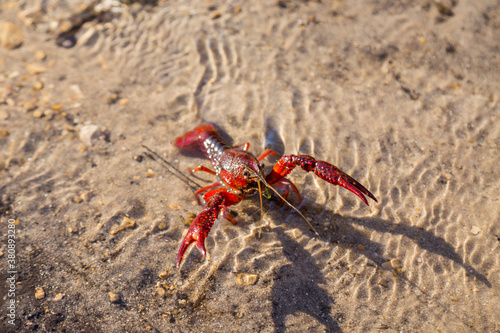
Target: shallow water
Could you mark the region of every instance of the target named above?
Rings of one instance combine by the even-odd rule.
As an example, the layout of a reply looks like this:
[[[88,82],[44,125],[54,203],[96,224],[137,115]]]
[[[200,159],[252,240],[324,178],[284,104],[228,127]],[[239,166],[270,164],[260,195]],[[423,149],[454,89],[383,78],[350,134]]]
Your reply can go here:
[[[315,3],[311,2],[161,2],[152,6],[114,4],[115,15],[86,23],[78,33],[78,44],[69,50],[55,46],[56,33],[47,30],[50,24],[79,11],[80,1],[45,3],[45,14],[33,28],[16,21],[22,4],[12,0],[0,10],[0,20],[13,20],[23,26],[26,39],[20,48],[0,53],[0,87],[13,87],[0,105],[9,115],[0,125],[8,134],[0,139],[1,201],[2,225],[10,216],[19,219],[18,330],[112,331],[290,331],[394,331],[491,332],[499,330],[500,229],[498,150],[500,142],[498,41],[500,6],[494,1],[459,1],[455,6],[441,7],[429,1],[392,3],[381,1]],[[189,186],[149,158],[139,163],[133,156],[144,155],[143,144],[153,149],[182,171],[197,165],[210,165],[201,155],[176,150],[172,140],[204,122],[212,122],[236,145],[247,141],[256,156],[270,146],[281,153],[306,154],[329,161],[357,179],[379,199],[367,207],[354,195],[297,170],[290,176],[305,198],[301,210],[320,232],[320,238],[309,231],[304,219],[274,201],[265,201],[263,221],[256,195],[233,207],[238,225],[219,219],[206,242],[208,254],[205,260],[195,247],[187,253],[180,271],[175,269],[175,260],[189,214],[201,212]],[[27,71],[25,64],[35,62],[34,51],[44,50],[46,71],[35,76]],[[80,133],[92,123],[110,132],[89,143]],[[37,119],[24,105],[35,96],[38,110],[62,108]],[[258,275],[257,283],[241,287],[236,280],[241,273]],[[134,227],[110,234],[126,215],[137,223]],[[45,289],[45,299],[34,299],[35,286]],[[122,301],[113,305],[107,294],[111,291],[120,295]],[[207,185],[215,179],[203,173],[196,182]],[[391,259],[400,259],[400,269],[386,268]],[[35,81],[44,82],[41,90],[31,89]],[[158,281],[170,289],[158,293]],[[6,257],[6,241],[0,249]],[[165,281],[157,275],[167,271]],[[145,177],[149,168],[155,176]]]

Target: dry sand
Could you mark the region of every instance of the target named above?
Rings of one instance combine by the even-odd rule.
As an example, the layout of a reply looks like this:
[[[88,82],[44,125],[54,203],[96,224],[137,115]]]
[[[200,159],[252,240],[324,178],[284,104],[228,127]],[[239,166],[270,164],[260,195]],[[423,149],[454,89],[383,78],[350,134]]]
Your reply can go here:
[[[57,35],[72,27],[69,18],[83,11],[83,0],[1,1],[0,11],[0,137],[1,281],[8,279],[8,220],[16,220],[15,297],[9,297],[9,283],[0,284],[1,331],[132,332],[500,332],[500,194],[499,171],[500,5],[497,0],[384,1],[168,1],[122,4],[118,1],[101,1],[108,12],[81,16],[87,23],[62,39]],[[194,200],[191,187],[145,155],[144,143],[182,171],[208,161],[196,154],[181,152],[172,145],[173,139],[205,122],[213,122],[235,143],[249,142],[255,156],[269,146],[283,153],[305,153],[333,163],[365,184],[380,201],[367,207],[354,195],[297,170],[290,175],[305,199],[301,209],[321,233],[319,238],[309,231],[305,222],[277,201],[264,201],[264,219],[260,221],[259,198],[255,196],[232,208],[238,225],[219,219],[207,240],[208,257],[204,259],[196,248],[186,254],[181,270],[174,268],[177,250],[187,228],[184,222],[202,209]],[[7,308],[12,298],[15,303],[15,326],[10,325]],[[214,178],[205,173],[196,182],[207,186]]]

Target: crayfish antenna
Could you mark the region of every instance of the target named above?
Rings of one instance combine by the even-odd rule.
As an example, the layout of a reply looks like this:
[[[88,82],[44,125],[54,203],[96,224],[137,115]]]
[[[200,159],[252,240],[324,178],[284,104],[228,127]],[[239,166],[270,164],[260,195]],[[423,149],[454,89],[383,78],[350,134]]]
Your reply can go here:
[[[310,227],[319,238],[320,236],[319,234],[307,218],[294,206],[290,203],[283,197],[272,187],[268,184],[265,185],[273,190],[279,197],[281,199],[290,207],[296,211],[308,224]]]
[[[319,234],[310,222],[297,208],[287,201],[284,197],[280,195],[278,191],[271,186],[271,185],[267,183],[263,176],[257,173],[253,170],[249,168],[246,169],[249,171],[255,174],[266,187],[269,188],[278,195],[279,198],[283,200],[287,205],[293,209],[307,222],[310,227],[318,237],[322,237]],[[258,182],[259,190],[259,191],[261,195],[260,182]],[[260,196],[261,200],[261,213],[262,211],[262,196]]]
[[[259,181],[258,183],[258,187],[260,203],[261,219],[261,225],[263,221],[263,205],[262,194],[261,185]]]

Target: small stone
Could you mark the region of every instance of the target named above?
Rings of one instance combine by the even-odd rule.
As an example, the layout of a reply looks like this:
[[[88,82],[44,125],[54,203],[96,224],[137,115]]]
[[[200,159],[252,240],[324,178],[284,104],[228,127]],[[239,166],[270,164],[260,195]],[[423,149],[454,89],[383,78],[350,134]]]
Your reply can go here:
[[[216,10],[212,12],[211,11],[210,18],[214,20],[220,18],[222,16],[222,12],[218,10]]]
[[[365,248],[362,244],[358,244],[357,246],[358,250],[362,251],[366,249]]]
[[[20,75],[19,71],[12,71],[7,77],[10,79],[14,79],[18,77]]]
[[[43,65],[39,63],[29,63],[26,65],[26,69],[27,69],[29,73],[34,75],[43,73],[47,71],[47,68]]]
[[[6,120],[8,119],[10,115],[9,115],[8,111],[1,109],[0,110],[0,120]]]
[[[258,275],[256,274],[239,273],[237,279],[237,283],[240,285],[252,285],[256,283],[258,279]]]
[[[402,267],[401,263],[399,259],[395,258],[390,261],[392,268],[397,269],[401,268]]]
[[[67,229],[68,233],[72,234],[73,233],[76,231],[71,227],[68,227]]]
[[[131,227],[135,226],[135,221],[125,216],[124,216],[122,225],[126,227]]]
[[[123,106],[129,103],[129,98],[121,98],[118,102],[119,105]]]
[[[388,261],[381,264],[381,265],[383,269],[388,269],[386,270],[392,269],[392,266],[390,261]]]
[[[11,22],[5,21],[7,22],[0,22],[0,43],[3,48],[8,49],[13,49],[19,47],[23,43],[24,39],[24,35],[21,27]]]
[[[54,117],[54,111],[50,109],[48,109],[44,111],[44,116],[45,116],[47,120],[52,120]]]
[[[147,178],[153,178],[155,175],[154,171],[152,169],[148,169],[146,175]]]
[[[60,104],[53,104],[52,106],[51,104],[51,109],[55,111],[60,111],[62,109],[62,105]]]
[[[46,58],[46,54],[45,52],[41,50],[36,50],[34,56],[35,54],[35,59],[39,60],[37,61],[42,61]]]
[[[10,134],[7,130],[1,129],[0,130],[0,138],[4,138],[9,136]]]
[[[64,296],[65,295],[61,293],[57,293],[53,300],[53,301],[57,301],[61,300]]]
[[[16,104],[14,100],[15,99],[13,99],[9,97],[9,99],[8,97],[5,101],[7,105],[11,106],[15,106]]]
[[[169,208],[173,210],[180,210],[182,208],[179,204],[175,203],[173,203],[169,205]]]
[[[388,287],[387,281],[385,279],[381,278],[382,279],[379,279],[377,283],[380,285],[382,285],[384,287]]]
[[[35,100],[30,100],[23,103],[22,106],[27,112],[31,111],[37,108],[36,100],[34,99]]]
[[[76,85],[72,85],[68,88],[73,92],[74,95],[73,100],[77,100],[82,99],[85,97],[79,86],[75,84]]]
[[[172,274],[169,272],[163,272],[159,274],[159,278],[163,279],[164,280],[171,276]]]
[[[479,227],[475,226],[472,227],[470,232],[474,235],[476,235],[482,230]]]
[[[94,196],[92,192],[91,191],[87,191],[87,192],[82,193],[80,196],[84,202],[89,202],[92,198]]]
[[[188,218],[184,221],[184,225],[187,226],[191,225],[191,224],[196,217],[197,215],[193,213],[188,213]]]
[[[73,197],[73,202],[78,203],[80,203],[84,200],[80,197],[82,196],[77,196]]]
[[[33,117],[36,118],[40,118],[45,114],[40,110],[38,109],[33,112]]]
[[[0,257],[4,256],[3,255],[3,252],[1,250],[0,252]]]
[[[117,102],[119,98],[119,97],[118,93],[111,93],[107,98],[107,103],[109,104],[113,104]]]
[[[33,89],[37,90],[41,90],[43,87],[43,83],[40,81],[36,81],[33,85]]]
[[[110,302],[113,303],[119,303],[120,301],[120,296],[117,294],[113,292],[109,292],[108,294],[110,298]]]
[[[122,230],[129,228],[133,228],[134,227],[136,222],[135,221],[128,218],[129,217],[124,216],[123,219],[122,223],[120,226],[113,228],[110,230],[110,234],[113,235],[117,233]]]
[[[157,286],[156,289],[156,293],[161,297],[165,297],[165,296],[167,293],[167,291],[161,286]]]
[[[102,132],[99,128],[99,126],[92,124],[88,125],[83,125],[80,129],[79,137],[82,142],[88,146],[92,146],[94,142],[98,140],[102,133]]]
[[[41,299],[45,298],[45,293],[42,287],[36,287],[35,290],[35,298],[37,299]]]
[[[163,230],[167,228],[167,224],[163,222],[160,222],[158,225],[158,229],[161,230]]]
[[[35,5],[27,7],[23,10],[19,12],[17,16],[19,20],[20,20],[28,27],[33,25],[39,23],[44,16],[44,12],[42,9],[42,4],[39,3],[38,5]]]
[[[11,94],[12,90],[13,89],[9,89],[9,87],[0,87],[0,103],[4,102],[9,95]],[[1,80],[0,81],[3,82],[4,78],[4,77],[2,74],[0,77]]]

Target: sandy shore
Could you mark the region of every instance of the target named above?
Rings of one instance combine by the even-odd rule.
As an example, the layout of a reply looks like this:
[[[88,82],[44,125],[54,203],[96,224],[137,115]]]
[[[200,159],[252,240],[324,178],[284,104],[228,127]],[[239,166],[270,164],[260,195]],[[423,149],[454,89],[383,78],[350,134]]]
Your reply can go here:
[[[0,6],[0,253],[1,332],[417,332],[500,332],[500,173],[499,169],[500,7],[497,1],[252,1],[159,1],[122,3],[118,1],[3,1]],[[248,142],[254,156],[271,147],[280,153],[307,154],[331,162],[364,184],[379,200],[366,206],[353,194],[298,170],[289,175],[305,200],[300,209],[320,233],[317,238],[298,215],[275,200],[265,200],[263,220],[257,195],[231,208],[238,225],[219,219],[206,242],[208,254],[205,260],[196,248],[189,250],[179,271],[175,267],[176,254],[191,217],[203,210],[195,201],[192,188],[166,167],[148,158],[144,144],[183,172],[190,167],[210,164],[201,155],[176,149],[172,140],[206,121],[214,123],[233,144]],[[204,187],[215,179],[204,173],[194,180]],[[266,159],[267,168],[276,160]]]

